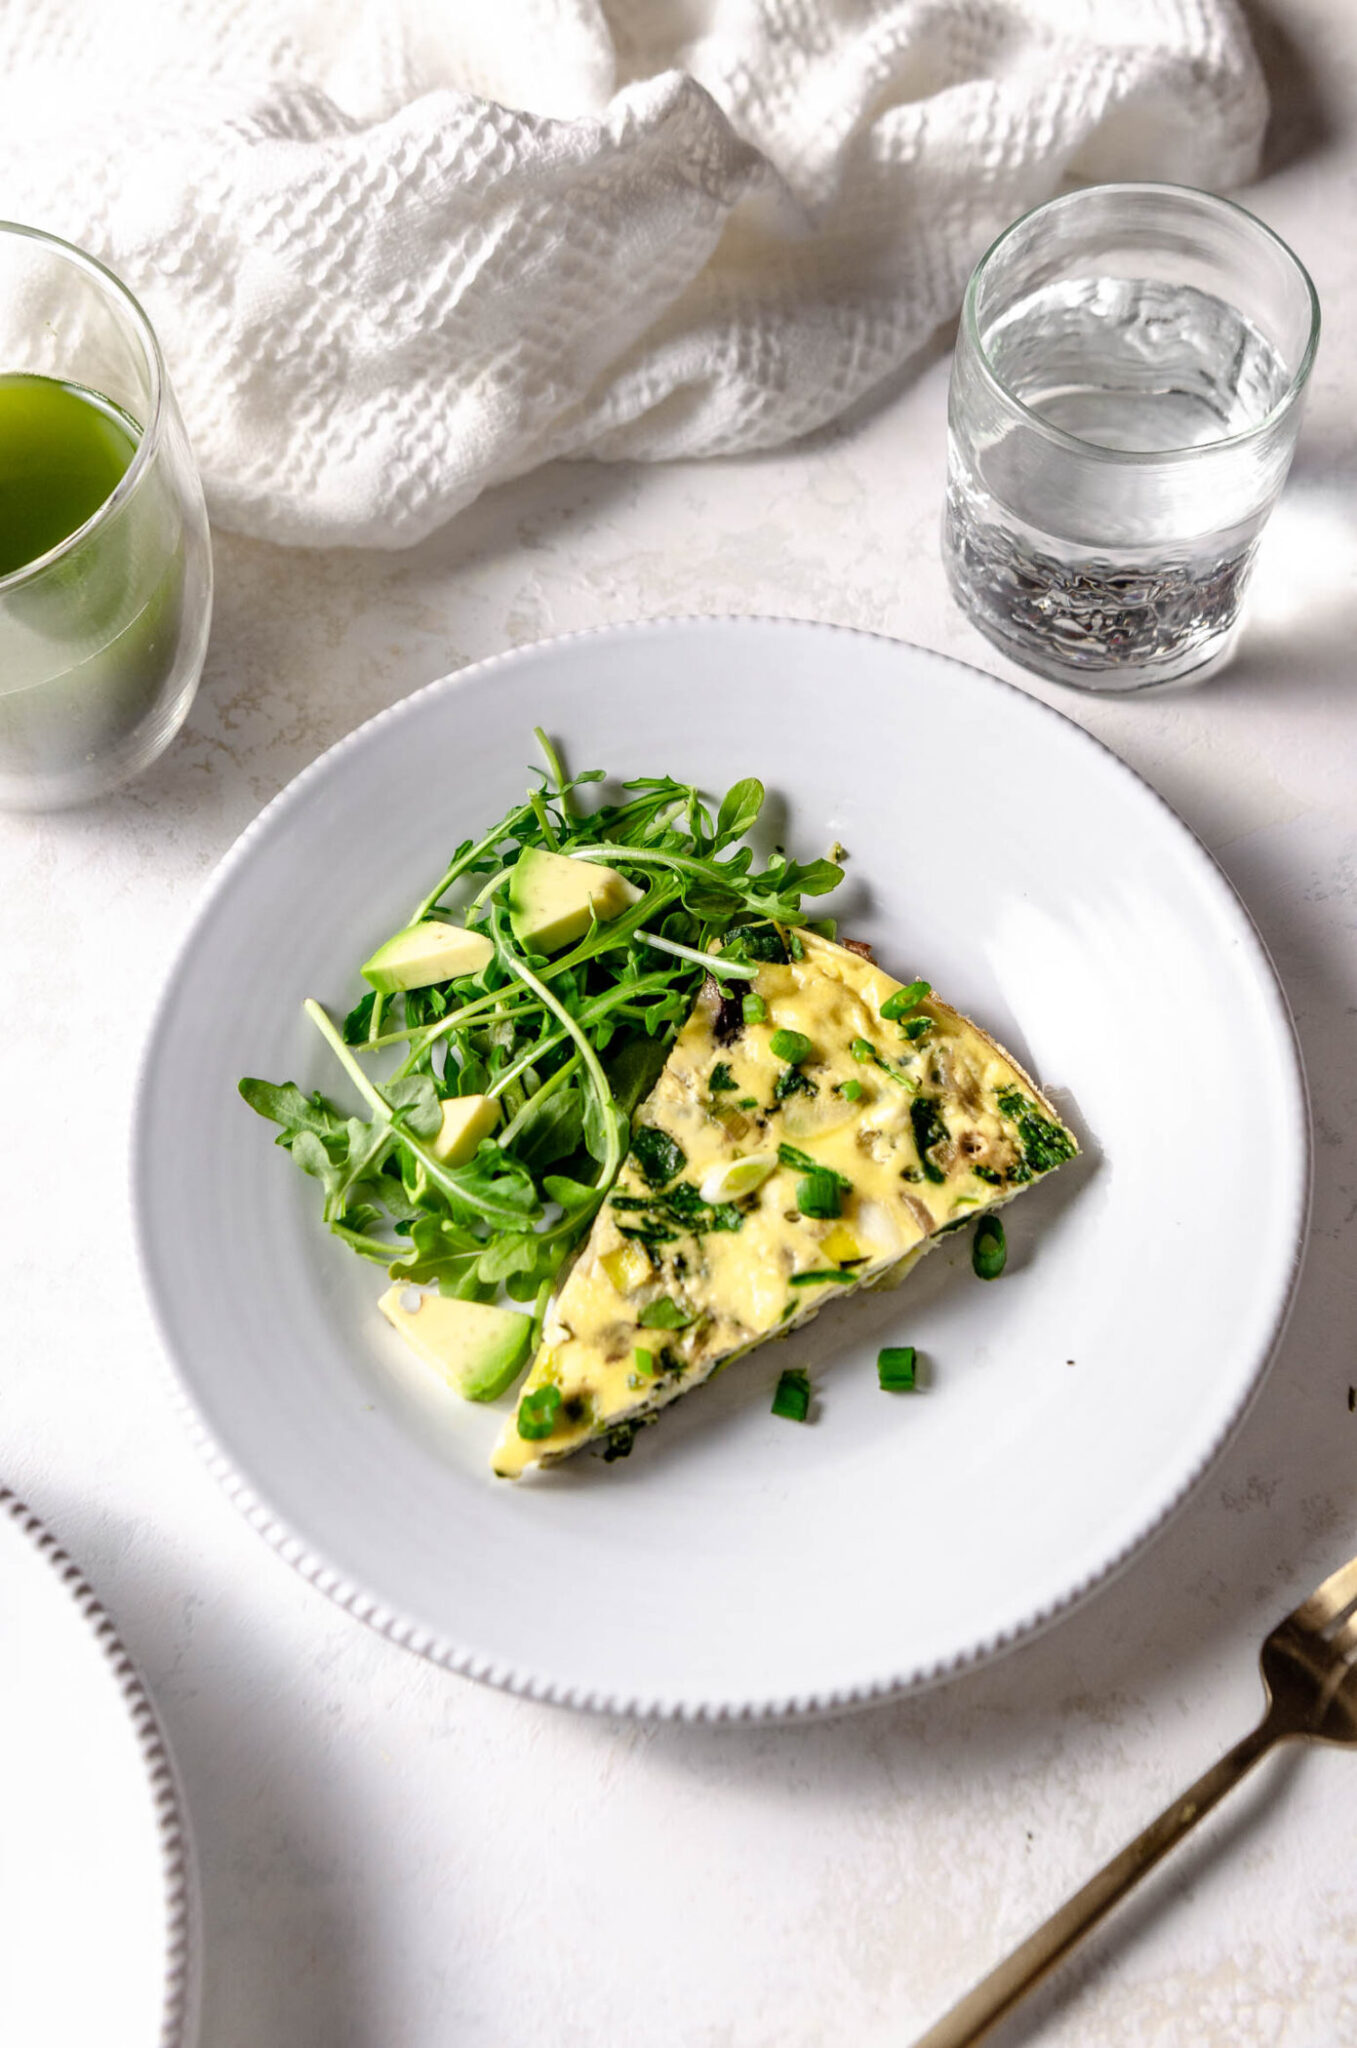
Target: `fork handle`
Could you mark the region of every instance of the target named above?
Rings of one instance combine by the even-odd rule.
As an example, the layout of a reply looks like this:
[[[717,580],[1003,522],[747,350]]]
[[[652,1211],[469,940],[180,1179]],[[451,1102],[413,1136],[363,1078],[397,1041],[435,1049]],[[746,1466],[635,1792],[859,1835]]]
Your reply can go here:
[[[1166,1853],[1178,1843],[1286,1731],[1269,1715],[1168,1807],[917,2041],[914,2048],[973,2048]]]

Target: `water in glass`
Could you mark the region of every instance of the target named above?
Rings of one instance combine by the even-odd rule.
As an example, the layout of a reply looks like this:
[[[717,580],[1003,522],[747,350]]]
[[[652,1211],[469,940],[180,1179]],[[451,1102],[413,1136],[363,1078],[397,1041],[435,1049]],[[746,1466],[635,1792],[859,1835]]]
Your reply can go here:
[[[998,426],[992,437],[951,436],[945,538],[951,572],[965,607],[1020,661],[1055,674],[1077,669],[1139,671],[1155,682],[1191,669],[1208,659],[1232,624],[1272,492],[1241,489],[1236,504],[1222,503],[1220,474],[1198,462],[1072,464],[1029,433]],[[1259,426],[1285,395],[1291,376],[1276,348],[1241,312],[1221,298],[1192,286],[1144,278],[1082,276],[1044,284],[999,313],[979,339],[994,376],[1031,414],[1093,449],[1149,454],[1206,447]]]

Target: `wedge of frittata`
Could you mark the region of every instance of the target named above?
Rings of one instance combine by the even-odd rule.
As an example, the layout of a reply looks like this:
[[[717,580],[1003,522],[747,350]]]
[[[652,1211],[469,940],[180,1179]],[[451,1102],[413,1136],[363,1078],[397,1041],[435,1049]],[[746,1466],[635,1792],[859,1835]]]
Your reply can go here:
[[[595,1442],[614,1455],[628,1447],[633,1431],[739,1354],[798,1325],[851,1290],[902,1275],[947,1229],[1000,1205],[1077,1152],[1076,1141],[1034,1083],[993,1040],[918,982],[904,988],[859,951],[804,932],[786,934],[787,960],[760,964],[756,979],[723,989],[709,979],[636,1119],[628,1158],[544,1324],[542,1343],[492,1461],[501,1476],[554,1463]]]

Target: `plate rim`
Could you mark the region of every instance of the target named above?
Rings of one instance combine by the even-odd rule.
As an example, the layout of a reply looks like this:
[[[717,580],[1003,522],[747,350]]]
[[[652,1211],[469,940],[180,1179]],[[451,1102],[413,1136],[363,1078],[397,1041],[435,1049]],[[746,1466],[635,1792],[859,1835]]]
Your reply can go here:
[[[871,1707],[943,1684],[1034,1639],[1117,1578],[1175,1519],[1240,1430],[1262,1391],[1294,1306],[1308,1246],[1313,1187],[1313,1137],[1310,1095],[1295,1019],[1272,957],[1248,906],[1208,847],[1153,785],[1079,721],[1011,681],[953,656],[883,632],[826,621],[755,613],[683,613],[581,627],[502,650],[437,677],[376,712],[327,747],[286,782],[238,834],[210,875],[174,950],[149,1018],[132,1094],[129,1177],[138,1270],[159,1341],[161,1370],[171,1401],[213,1477],[246,1520],[302,1577],[351,1615],[401,1647],[463,1677],[539,1703],[622,1718],[686,1722],[765,1723],[816,1719]],[[844,1687],[738,1700],[672,1694],[651,1698],[539,1676],[443,1637],[338,1570],[264,1500],[206,1424],[174,1349],[153,1280],[142,1183],[146,1100],[155,1051],[183,966],[203,924],[275,813],[288,806],[344,752],[357,750],[376,729],[409,717],[430,697],[445,695],[541,650],[589,640],[664,633],[672,628],[734,625],[834,636],[916,654],[974,676],[1074,732],[1152,800],[1238,914],[1290,1056],[1289,1080],[1296,1094],[1299,1163],[1288,1268],[1271,1326],[1260,1338],[1234,1407],[1178,1488],[1121,1548],[1056,1600],[953,1655]]]
[[[115,1681],[132,1726],[151,1797],[159,1848],[165,1911],[165,1976],[159,2048],[191,2048],[197,2037],[200,1916],[196,1857],[179,1774],[150,1691],[108,1612],[80,1567],[22,1495],[0,1482],[0,1515],[19,1530],[49,1567],[92,1635]]]

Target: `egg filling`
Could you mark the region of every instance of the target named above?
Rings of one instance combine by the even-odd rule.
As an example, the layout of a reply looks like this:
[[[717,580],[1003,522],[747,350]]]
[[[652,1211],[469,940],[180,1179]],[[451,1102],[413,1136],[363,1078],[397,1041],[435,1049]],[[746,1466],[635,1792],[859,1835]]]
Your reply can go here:
[[[945,1231],[1000,1205],[1077,1152],[1075,1139],[1028,1076],[984,1033],[919,983],[901,986],[865,955],[808,932],[787,934],[787,961],[762,963],[753,982],[705,984],[653,1090],[636,1114],[630,1153],[544,1323],[541,1345],[492,1461],[503,1477],[557,1461],[594,1442],[614,1457],[629,1449],[636,1428],[739,1354],[806,1321],[848,1291],[899,1278]]]

